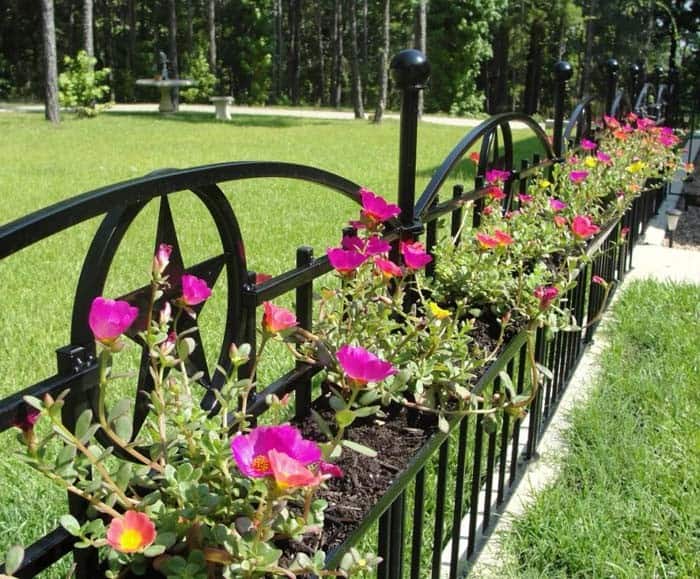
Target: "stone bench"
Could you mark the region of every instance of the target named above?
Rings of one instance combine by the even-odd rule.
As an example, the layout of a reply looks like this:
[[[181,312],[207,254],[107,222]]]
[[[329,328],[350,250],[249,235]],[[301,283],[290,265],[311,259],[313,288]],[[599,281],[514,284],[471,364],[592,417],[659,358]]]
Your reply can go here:
[[[217,120],[230,120],[231,116],[227,107],[233,103],[233,97],[229,96],[217,96],[215,97],[210,97],[210,101],[214,104],[215,108],[215,115]]]

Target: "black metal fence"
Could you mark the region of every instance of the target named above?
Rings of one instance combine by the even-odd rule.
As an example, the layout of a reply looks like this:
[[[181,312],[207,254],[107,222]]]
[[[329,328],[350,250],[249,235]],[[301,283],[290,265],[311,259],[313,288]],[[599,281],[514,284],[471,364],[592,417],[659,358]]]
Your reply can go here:
[[[227,282],[226,328],[220,350],[219,365],[228,367],[228,344],[247,342],[255,346],[256,310],[263,302],[294,291],[297,317],[302,328],[313,329],[313,281],[332,270],[325,256],[315,257],[310,247],[298,247],[296,267],[260,284],[247,266],[242,236],[234,212],[218,184],[229,181],[282,177],[317,184],[359,202],[358,185],[342,177],[314,167],[272,162],[238,162],[156,173],[80,195],[0,227],[0,259],[97,215],[104,217],[87,253],[74,300],[70,344],[57,351],[57,373],[0,401],[0,431],[10,428],[24,413],[23,397],[71,390],[64,411],[64,421],[71,427],[85,408],[94,403],[98,373],[93,341],[87,321],[90,302],[103,292],[112,261],[132,222],[148,204],[158,204],[157,242],[170,243],[180,273],[193,273],[211,284],[225,271]],[[365,540],[369,529],[378,521],[377,550],[383,559],[377,575],[381,578],[458,576],[460,566],[474,554],[482,533],[487,532],[525,462],[536,453],[537,442],[595,328],[582,332],[558,333],[552,342],[537,335],[537,360],[553,370],[526,419],[503,418],[497,430],[486,433],[481,414],[452,420],[450,434],[437,433],[432,436],[344,544],[329,555],[329,566],[337,563],[348,548]],[[448,216],[455,236],[470,202],[473,224],[478,225],[486,189],[483,182],[486,169],[496,167],[511,172],[505,186],[504,209],[533,175],[558,163],[566,147],[572,147],[592,130],[594,102],[589,98],[574,108],[565,128],[566,84],[572,69],[565,63],[556,64],[557,92],[553,142],[532,118],[514,112],[493,116],[469,132],[447,156],[417,200],[415,192],[418,97],[429,76],[429,64],[418,50],[402,51],[392,62],[393,77],[402,95],[398,196],[401,215],[389,226],[388,239],[414,239],[424,234],[430,250],[438,242],[437,218]],[[578,274],[579,283],[566,297],[581,325],[604,307],[602,290],[591,281],[594,274],[619,282],[630,267],[634,244],[662,198],[663,190],[650,189],[635,201],[622,220],[607,225],[589,249],[603,249]],[[171,193],[190,190],[212,215],[222,249],[206,260],[186,267],[181,259],[169,201]],[[502,371],[507,373],[518,392],[527,391],[529,376],[525,334],[515,336],[476,384],[476,392],[489,393],[501,390]],[[267,395],[294,393],[296,416],[308,415],[311,404],[311,379],[321,368],[301,363],[254,396],[249,407],[255,416],[265,412]],[[32,577],[71,551],[74,538],[59,527],[29,547],[18,577]],[[656,119],[664,117],[663,91],[652,97],[652,88],[633,88],[631,100],[617,90],[617,69],[611,62],[606,112],[620,116],[635,101],[639,113],[653,112]],[[481,154],[474,186],[457,185],[440,199],[443,186],[468,150],[479,143]],[[513,121],[530,128],[544,153],[531,159],[515,159],[511,129]],[[202,372],[203,404],[213,405],[212,389],[221,386],[223,375],[208,368],[204,355],[195,355],[190,363]],[[90,550],[75,550],[78,578],[98,577],[97,553]],[[134,433],[142,426],[148,411],[145,397],[137,396],[134,415]],[[86,504],[70,497],[70,512],[84,518]],[[138,391],[149,391],[152,386],[146,370],[138,378]],[[136,305],[143,299],[145,287],[123,296]],[[436,492],[426,497],[426,481]]]

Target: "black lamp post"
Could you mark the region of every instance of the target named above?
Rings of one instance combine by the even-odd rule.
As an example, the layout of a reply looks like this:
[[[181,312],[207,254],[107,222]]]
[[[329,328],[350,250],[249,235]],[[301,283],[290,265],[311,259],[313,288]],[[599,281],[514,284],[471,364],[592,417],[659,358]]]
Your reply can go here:
[[[672,248],[673,246],[674,234],[677,228],[680,217],[683,211],[674,208],[667,210],[666,214],[667,224],[667,228],[669,240],[669,247]]]

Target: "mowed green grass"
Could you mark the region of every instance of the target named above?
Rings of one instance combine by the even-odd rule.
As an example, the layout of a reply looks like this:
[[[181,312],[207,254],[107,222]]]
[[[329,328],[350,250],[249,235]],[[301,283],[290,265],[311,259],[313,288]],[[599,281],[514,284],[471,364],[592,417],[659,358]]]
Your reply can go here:
[[[185,114],[174,116],[108,113],[90,121],[66,117],[59,127],[52,127],[38,114],[1,114],[0,123],[0,225],[83,192],[165,168],[183,168],[213,163],[243,160],[276,160],[311,165],[334,172],[393,200],[397,199],[398,123],[389,121],[377,127],[366,122],[311,120],[269,117],[239,117],[228,123],[214,122],[211,115]],[[0,397],[4,397],[55,373],[55,349],[69,343],[72,304],[83,259],[100,221],[94,218],[0,261]],[[294,267],[296,247],[310,244],[319,255],[339,241],[342,226],[357,214],[357,208],[344,197],[323,188],[289,180],[274,179],[222,184],[240,223],[250,269],[275,274]],[[0,434],[5,449],[0,466],[0,554],[12,543],[28,543],[53,527],[65,508],[64,495],[11,457],[17,446],[12,431]],[[116,256],[105,294],[115,297],[146,283],[154,244],[157,207],[151,203],[134,222]],[[189,191],[171,195],[173,211],[186,265],[219,253],[219,241],[204,206]],[[422,190],[437,166],[466,131],[462,128],[420,124],[418,148],[418,191]],[[221,341],[225,278],[214,287],[214,296],[200,319],[211,365],[215,360]],[[515,131],[517,162],[540,150],[529,132]],[[461,166],[455,179],[445,184],[445,197],[455,182],[471,183],[473,165],[469,160]],[[262,375],[271,376],[286,364],[275,359]],[[127,370],[136,353],[134,347],[121,366]],[[133,384],[123,384],[125,391],[133,391]]]
[[[604,353],[596,389],[588,403],[574,411],[572,427],[566,436],[571,450],[562,463],[562,471],[555,484],[540,494],[536,501],[505,538],[510,561],[516,561],[503,576],[552,578],[591,577],[637,578],[666,577],[700,577],[700,340],[700,287],[647,281],[630,286],[616,305],[609,346]]]

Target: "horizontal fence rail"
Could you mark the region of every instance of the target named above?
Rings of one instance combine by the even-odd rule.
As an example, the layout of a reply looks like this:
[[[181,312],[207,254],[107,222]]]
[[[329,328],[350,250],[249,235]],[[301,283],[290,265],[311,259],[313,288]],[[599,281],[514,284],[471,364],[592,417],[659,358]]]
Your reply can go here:
[[[281,178],[298,180],[322,186],[359,204],[359,184],[315,167],[275,162],[233,162],[181,170],[165,170],[80,195],[0,227],[0,260],[82,222],[103,217],[86,256],[74,300],[70,344],[57,350],[57,373],[0,401],[0,432],[8,429],[25,415],[23,396],[55,395],[70,389],[63,420],[71,428],[83,410],[95,404],[98,368],[87,318],[90,302],[102,293],[117,250],[137,216],[150,204],[157,205],[157,243],[173,245],[172,261],[179,267],[167,299],[178,294],[181,275],[189,272],[212,283],[225,272],[227,283],[227,304],[218,364],[228,368],[228,344],[248,342],[255,351],[256,309],[266,301],[292,293],[299,326],[313,331],[314,282],[332,269],[326,256],[315,257],[310,247],[297,247],[295,267],[259,284],[247,265],[244,241],[233,209],[219,185],[228,181]],[[597,275],[618,284],[631,266],[634,247],[663,199],[666,191],[660,184],[641,193],[621,219],[607,225],[588,247],[593,257],[578,273],[578,284],[563,297],[582,331],[558,332],[549,340],[540,329],[535,337],[535,361],[551,369],[551,375],[539,390],[526,417],[517,419],[504,414],[494,430],[485,425],[482,413],[451,418],[448,432],[434,432],[356,529],[327,557],[328,568],[334,568],[349,549],[374,537],[378,554],[383,558],[376,575],[381,578],[459,577],[490,529],[528,459],[536,454],[537,444],[595,328],[597,315],[605,308],[605,292],[591,280]],[[392,60],[392,75],[402,94],[400,153],[398,184],[399,217],[390,223],[385,237],[393,243],[424,237],[431,253],[443,235],[451,235],[457,244],[465,215],[476,228],[481,221],[487,169],[508,170],[501,209],[512,210],[532,177],[552,170],[567,148],[573,149],[594,131],[594,99],[586,98],[574,108],[565,128],[566,84],[572,74],[568,63],[556,63],[555,125],[552,141],[534,119],[518,113],[495,115],[467,133],[445,158],[416,201],[415,178],[419,95],[428,80],[430,66],[421,52],[408,49]],[[171,194],[190,190],[208,210],[222,247],[203,261],[186,266],[181,255],[169,200]],[[528,357],[528,335],[523,330],[511,339],[473,387],[474,395],[504,392],[501,380],[507,375],[517,393],[530,391],[533,360]],[[310,414],[312,379],[322,368],[301,362],[252,396],[247,409],[256,417],[267,411],[267,396],[293,393],[297,419]],[[29,547],[18,577],[31,577],[51,566],[72,549],[74,538],[58,527]],[[654,94],[650,83],[631,90],[629,99],[617,90],[617,70],[611,66],[606,111],[619,116],[631,101],[640,114],[654,107],[662,119],[664,90]],[[199,346],[186,372],[201,372],[202,406],[216,410],[214,390],[222,385],[222,373],[209,368]],[[516,159],[511,126],[516,121],[529,129],[542,150],[531,159]],[[480,153],[473,185],[453,184],[450,191],[443,191],[467,153],[475,148]],[[77,577],[102,577],[95,550],[74,550]],[[147,417],[147,398],[137,395],[132,426],[137,433]],[[86,517],[86,504],[71,497],[68,510],[81,520]],[[136,288],[122,297],[143,306],[147,288]],[[141,371],[137,390],[147,392],[153,387],[147,372]],[[437,226],[442,217],[449,218],[445,228]]]

